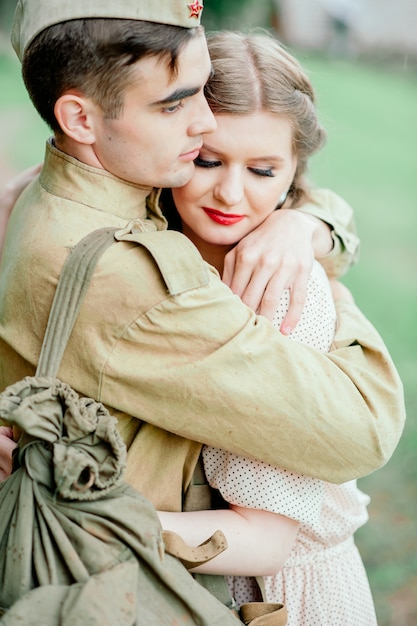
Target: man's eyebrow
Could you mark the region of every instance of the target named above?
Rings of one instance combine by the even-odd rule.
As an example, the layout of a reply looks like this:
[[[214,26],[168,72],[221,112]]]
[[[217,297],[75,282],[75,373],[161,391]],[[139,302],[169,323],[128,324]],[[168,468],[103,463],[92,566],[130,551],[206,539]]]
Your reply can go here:
[[[201,91],[202,87],[200,85],[199,87],[178,89],[176,90],[165,98],[161,100],[154,102],[152,106],[158,106],[166,104],[177,101],[194,96]]]

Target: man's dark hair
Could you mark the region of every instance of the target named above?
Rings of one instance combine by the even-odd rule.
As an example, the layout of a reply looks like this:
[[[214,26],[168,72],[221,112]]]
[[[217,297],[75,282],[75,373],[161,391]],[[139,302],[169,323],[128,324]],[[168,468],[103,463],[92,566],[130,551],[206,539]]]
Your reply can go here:
[[[23,78],[32,102],[41,116],[54,132],[61,132],[54,114],[55,103],[63,93],[70,89],[76,89],[91,99],[102,108],[105,116],[109,118],[118,118],[123,107],[124,93],[129,83],[133,64],[146,57],[157,56],[166,59],[168,68],[174,77],[176,71],[179,52],[197,32],[201,32],[200,27],[191,29],[174,26],[134,20],[92,18],[67,21],[47,28],[36,37],[25,53],[22,69]]]

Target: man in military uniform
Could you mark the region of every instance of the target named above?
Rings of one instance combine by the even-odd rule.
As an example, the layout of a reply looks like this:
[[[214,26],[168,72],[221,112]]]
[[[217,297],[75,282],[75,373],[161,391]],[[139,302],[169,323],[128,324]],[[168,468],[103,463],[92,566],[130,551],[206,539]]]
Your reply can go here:
[[[65,353],[58,376],[79,392],[104,403],[118,419],[119,429],[128,448],[127,479],[160,509],[180,510],[203,442],[328,481],[343,482],[375,470],[386,462],[396,446],[405,417],[401,382],[381,338],[347,296],[336,301],[339,322],[332,353],[322,354],[281,336],[265,318],[256,316],[222,283],[217,273],[203,262],[193,245],[180,233],[170,231],[159,208],[156,187],[181,186],[191,177],[203,134],[212,131],[215,122],[204,98],[203,88],[211,67],[203,31],[199,25],[202,4],[197,0],[139,1],[85,0],[19,0],[11,39],[23,65],[24,80],[35,106],[54,131],[54,138],[48,142],[43,170],[18,201],[8,227],[0,278],[0,389],[35,371],[57,279],[69,250],[88,232],[101,227],[117,227],[117,240],[100,259]]]

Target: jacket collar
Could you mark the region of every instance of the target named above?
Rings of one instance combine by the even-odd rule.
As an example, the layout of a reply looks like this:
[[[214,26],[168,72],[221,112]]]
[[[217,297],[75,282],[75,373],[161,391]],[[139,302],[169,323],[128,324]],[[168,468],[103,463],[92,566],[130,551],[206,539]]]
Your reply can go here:
[[[55,195],[128,220],[137,219],[151,219],[155,224],[158,230],[166,230],[167,224],[158,205],[160,191],[149,187],[143,187],[123,180],[104,170],[92,167],[81,162],[56,148],[53,144],[53,139],[48,139],[46,146],[45,162],[39,179],[41,186],[51,193]]]

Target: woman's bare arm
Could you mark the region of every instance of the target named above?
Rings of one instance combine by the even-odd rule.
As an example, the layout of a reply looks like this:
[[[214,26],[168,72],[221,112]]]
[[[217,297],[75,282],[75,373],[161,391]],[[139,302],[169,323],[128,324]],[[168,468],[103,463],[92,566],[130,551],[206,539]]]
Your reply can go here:
[[[175,532],[182,537],[188,545],[198,546],[220,528],[226,537],[228,546],[226,550],[210,561],[191,570],[195,573],[250,576],[272,575],[279,571],[286,560],[294,542],[299,527],[299,523],[285,516],[267,511],[251,509],[230,505],[230,509],[210,510],[174,513],[157,511],[163,528]]]

